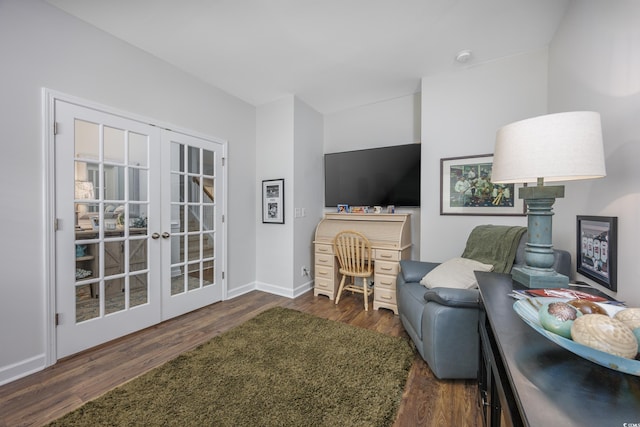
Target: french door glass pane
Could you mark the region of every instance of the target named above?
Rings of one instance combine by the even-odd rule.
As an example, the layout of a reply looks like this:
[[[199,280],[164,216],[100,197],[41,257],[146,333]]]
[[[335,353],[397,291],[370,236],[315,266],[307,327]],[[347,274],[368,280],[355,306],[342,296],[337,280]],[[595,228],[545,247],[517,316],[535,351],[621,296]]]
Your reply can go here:
[[[95,293],[94,289],[97,285],[97,283],[89,284],[76,286],[76,322],[78,323],[95,318],[99,317],[100,313],[100,300],[94,297]]]
[[[114,128],[108,126],[104,126],[104,160],[110,162],[123,164],[125,159],[125,133],[123,130]]]
[[[147,140],[147,136],[131,132],[129,135],[129,151],[128,164],[130,165],[144,167],[148,166]]]
[[[170,150],[171,152],[171,158],[170,163],[171,167],[171,171],[184,172],[184,145],[172,141]]]
[[[105,280],[105,314],[111,314],[125,309],[125,295],[123,283],[123,278],[118,278],[120,279]]]
[[[100,133],[98,124],[76,119],[74,123],[75,145],[75,157],[78,158],[99,160],[99,149]]]
[[[187,256],[188,261],[197,260],[201,258],[200,249],[200,234],[194,235],[188,235],[188,243],[187,250],[188,258]]]
[[[148,201],[148,195],[147,191],[148,185],[148,171],[134,168],[129,168],[129,200],[134,201]]]
[[[189,147],[188,150],[189,153],[188,170],[189,173],[200,174],[200,149],[196,147]]]
[[[130,307],[133,307],[145,304],[148,302],[148,273],[143,273],[129,276],[130,290]]]
[[[203,173],[204,175],[213,176],[214,174],[214,169],[215,165],[214,160],[214,152],[209,150],[203,150]]]
[[[215,281],[214,263],[213,259],[208,261],[204,261],[203,264],[203,286],[213,285]]]

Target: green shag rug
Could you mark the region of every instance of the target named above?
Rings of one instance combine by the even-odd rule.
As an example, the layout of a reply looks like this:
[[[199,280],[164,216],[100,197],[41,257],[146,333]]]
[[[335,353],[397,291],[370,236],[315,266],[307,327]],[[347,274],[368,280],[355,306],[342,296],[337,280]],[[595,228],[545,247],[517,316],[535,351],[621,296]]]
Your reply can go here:
[[[351,426],[390,426],[394,422],[414,353],[407,340],[363,329],[284,308],[272,308],[237,327],[90,402],[50,424],[54,426]]]

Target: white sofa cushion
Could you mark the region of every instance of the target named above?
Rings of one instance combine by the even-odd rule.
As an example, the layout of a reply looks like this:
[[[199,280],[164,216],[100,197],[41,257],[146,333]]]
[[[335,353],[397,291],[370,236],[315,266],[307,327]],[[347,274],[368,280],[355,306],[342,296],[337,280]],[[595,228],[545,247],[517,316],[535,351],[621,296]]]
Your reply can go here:
[[[470,259],[458,257],[447,261],[439,265],[432,270],[421,279],[420,283],[428,288],[441,287],[449,288],[468,289],[477,287],[477,282],[473,271],[492,271],[494,267],[490,264],[486,264]]]

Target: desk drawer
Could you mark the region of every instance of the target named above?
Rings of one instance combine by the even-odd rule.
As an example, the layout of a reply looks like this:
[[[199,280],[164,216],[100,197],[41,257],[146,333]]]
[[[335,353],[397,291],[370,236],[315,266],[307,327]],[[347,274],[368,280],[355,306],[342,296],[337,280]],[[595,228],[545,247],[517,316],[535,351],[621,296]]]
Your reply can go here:
[[[316,281],[320,279],[333,280],[334,276],[334,270],[332,266],[321,266],[317,264],[316,263],[315,279]]]
[[[333,246],[329,244],[325,244],[317,243],[315,245],[315,250],[316,254],[332,254],[333,256]]]
[[[335,258],[333,254],[320,253],[316,253],[315,256],[315,260],[316,268],[324,266],[333,268]]]
[[[396,276],[380,275],[376,275],[375,278],[375,286],[383,289],[392,290],[395,292],[396,286]]]
[[[397,276],[399,269],[399,264],[396,262],[390,262],[375,260],[375,275],[381,274],[395,276]]]
[[[319,277],[315,279],[315,288],[327,291],[330,291],[333,296],[334,291],[335,291],[334,287],[334,283],[335,282],[330,279],[320,278]]]
[[[399,261],[400,259],[400,253],[399,251],[387,250],[376,249],[375,252],[375,256],[376,260],[391,261]]]
[[[396,305],[396,296],[395,289],[393,290],[386,289],[380,288],[374,286],[374,300],[382,303]]]

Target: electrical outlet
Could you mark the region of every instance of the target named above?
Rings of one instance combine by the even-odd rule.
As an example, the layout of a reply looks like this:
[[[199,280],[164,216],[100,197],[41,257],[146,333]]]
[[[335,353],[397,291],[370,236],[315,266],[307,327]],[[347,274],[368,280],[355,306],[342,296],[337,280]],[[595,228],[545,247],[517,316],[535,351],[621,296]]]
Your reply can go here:
[[[302,266],[301,269],[301,276],[309,276],[309,272],[306,266]]]

